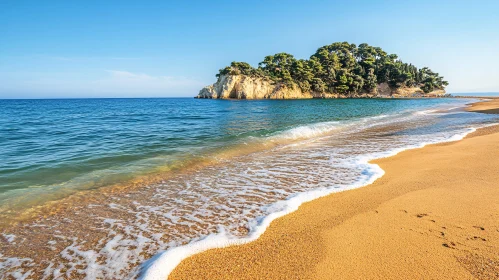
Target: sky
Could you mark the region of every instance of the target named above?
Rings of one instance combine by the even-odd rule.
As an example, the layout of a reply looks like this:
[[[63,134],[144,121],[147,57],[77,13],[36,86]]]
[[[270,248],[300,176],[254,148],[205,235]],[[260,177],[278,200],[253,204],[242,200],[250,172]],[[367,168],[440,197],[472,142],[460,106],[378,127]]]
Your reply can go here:
[[[194,97],[203,86],[216,82],[215,73],[232,61],[245,61],[255,66],[267,55],[282,52],[292,53],[296,58],[308,58],[321,46],[341,41],[359,44],[364,43],[380,47],[419,67],[427,66],[444,76],[450,83],[446,90],[451,93],[499,92],[499,0],[451,1],[444,0],[394,1],[316,1],[124,1],[46,1],[0,0],[0,98],[161,97]]]

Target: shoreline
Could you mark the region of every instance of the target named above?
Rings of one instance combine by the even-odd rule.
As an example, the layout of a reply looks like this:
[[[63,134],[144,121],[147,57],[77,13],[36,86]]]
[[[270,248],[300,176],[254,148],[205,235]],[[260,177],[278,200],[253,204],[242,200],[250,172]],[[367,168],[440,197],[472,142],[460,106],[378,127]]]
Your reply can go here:
[[[4,230],[16,225],[33,221],[40,216],[50,215],[60,211],[63,205],[67,204],[71,204],[73,199],[82,197],[86,195],[99,195],[101,192],[108,193],[116,192],[125,189],[129,190],[147,187],[149,185],[160,182],[170,177],[178,171],[180,165],[184,173],[193,172],[205,166],[214,166],[219,164],[222,159],[229,159],[237,155],[247,154],[264,149],[268,149],[270,145],[275,145],[276,141],[272,143],[265,143],[262,147],[262,142],[254,143],[249,147],[245,144],[239,144],[228,149],[217,148],[206,155],[193,157],[179,164],[152,169],[150,171],[141,173],[136,176],[124,179],[120,179],[107,184],[101,184],[89,188],[83,187],[70,190],[63,194],[48,194],[47,197],[53,195],[53,197],[48,198],[41,203],[34,201],[30,201],[24,205],[3,209],[7,214],[0,215],[4,219],[0,221],[0,230]],[[281,141],[288,144],[309,138],[308,136],[305,136]],[[419,97],[417,98],[398,98],[401,99],[435,99],[432,97]],[[394,98],[373,98],[376,99],[385,99],[389,100]],[[243,153],[239,153],[241,149],[247,150]],[[42,193],[38,198],[47,195]],[[223,100],[237,100],[235,99],[220,99]],[[267,100],[276,100],[274,99],[264,99]],[[259,101],[257,100],[247,100],[250,101]]]
[[[204,205],[199,212],[193,204],[201,205],[189,193],[181,200],[187,204],[169,203],[169,199],[177,195],[176,191],[184,191],[183,185],[177,188],[178,180],[194,183],[186,184],[202,196],[217,199],[217,194],[212,194],[210,189],[205,189],[206,182],[219,177],[214,171],[230,174],[240,174],[256,157],[243,157],[227,165],[188,170],[155,185],[138,179],[131,186],[119,185],[83,192],[64,199],[58,203],[40,210],[41,215],[29,222],[21,222],[3,230],[3,242],[0,250],[3,256],[0,265],[5,268],[2,273],[8,276],[24,274],[37,279],[49,274],[57,278],[61,275],[72,278],[88,277],[107,278],[130,278],[165,279],[178,263],[189,256],[216,247],[220,248],[256,240],[265,232],[272,221],[298,209],[303,203],[337,192],[367,185],[383,175],[384,171],[377,165],[368,163],[369,160],[391,156],[404,150],[417,148],[425,144],[459,140],[471,131],[470,125],[463,126],[459,123],[476,123],[470,120],[477,118],[479,124],[491,117],[469,114],[470,118],[455,122],[457,127],[437,133],[430,143],[424,137],[403,139],[394,136],[392,142],[383,136],[410,127],[417,127],[404,119],[400,121],[383,121],[388,115],[376,116],[373,124],[369,117],[346,125],[355,127],[353,132],[335,135],[332,144],[330,137],[316,138],[305,146],[299,145],[289,149],[290,155],[280,158],[281,152],[262,154],[260,160],[267,162],[265,168],[271,171],[274,164],[287,163],[290,156],[293,160],[289,170],[264,179],[273,178],[291,181],[288,188],[293,188],[294,182],[301,182],[301,170],[307,171],[304,176],[324,169],[312,178],[304,178],[306,192],[299,195],[288,196],[297,192],[283,186],[271,184],[257,178],[253,185],[264,192],[285,191],[289,195],[283,196],[274,204],[267,204],[266,208],[256,208],[250,204],[241,204],[247,199],[234,196],[237,208],[226,210],[233,224],[242,223],[247,216],[238,213],[236,209],[254,209],[252,222],[240,228],[229,227],[227,234],[213,228],[206,234],[198,234],[198,228],[218,222],[216,213],[212,216],[207,216],[207,223],[189,221],[189,215],[180,224],[175,217],[183,217],[185,213],[207,213],[210,209]],[[332,158],[322,156],[325,147],[337,147],[334,141],[345,143],[346,150],[332,164],[345,169],[337,175],[329,171]],[[374,141],[370,134],[389,141],[381,147],[373,146],[371,151],[357,151],[357,145],[370,145],[367,141]],[[427,111],[423,110],[420,114],[416,111],[404,116],[416,120],[436,119],[425,115]],[[322,125],[307,126],[304,132],[299,129],[299,135],[324,131]],[[297,131],[292,129],[276,138],[295,139]],[[444,111],[464,110],[465,102],[460,102],[461,107],[439,106]],[[158,262],[154,261],[164,254],[158,254],[162,249],[170,255]],[[205,243],[196,250],[186,244]],[[159,273],[151,273],[147,267],[153,264]],[[338,177],[347,173],[354,181]],[[345,183],[340,186],[327,183],[336,181]],[[303,152],[312,153],[313,157],[303,157]],[[346,162],[339,164],[345,157],[353,159]],[[251,237],[242,239],[234,236],[247,236]],[[235,185],[227,190],[233,190],[239,187]],[[272,194],[263,198],[274,199]],[[227,195],[227,201],[231,203],[231,196]],[[202,242],[191,242],[191,240],[205,240]],[[120,259],[127,254],[128,260]],[[297,170],[296,175],[288,171]],[[351,158],[352,153],[359,156]],[[171,245],[173,241],[181,243]],[[197,178],[190,178],[194,174]]]
[[[77,188],[59,196],[55,195],[51,198],[46,200],[42,203],[32,202],[24,204],[16,208],[6,208],[4,209],[7,214],[0,215],[4,220],[0,219],[0,231],[8,229],[9,227],[34,221],[40,216],[52,215],[58,212],[64,212],[65,208],[64,205],[73,204],[73,200],[86,196],[98,196],[103,193],[115,193],[124,190],[140,189],[152,184],[157,184],[175,175],[181,168],[183,173],[192,173],[204,167],[220,165],[224,160],[262,150],[278,144],[290,144],[310,138],[312,136],[298,136],[290,139],[275,139],[271,142],[255,142],[250,145],[242,144],[238,144],[227,149],[226,147],[214,149],[207,154],[200,156],[198,155],[178,164],[164,167],[122,180],[118,180],[109,184],[103,184],[89,188]],[[363,117],[361,120],[367,118],[371,117]],[[335,128],[330,129],[335,131]]]
[[[499,114],[499,98],[497,97],[495,98],[483,98],[487,101],[476,102],[472,103],[467,107],[466,106],[466,111],[471,112],[483,113],[488,114]]]
[[[264,278],[270,279],[297,278],[334,278],[343,279],[363,277],[382,278],[413,278],[418,277],[445,278],[498,277],[499,255],[493,251],[499,251],[499,229],[488,221],[485,225],[462,226],[470,220],[464,218],[471,209],[454,205],[458,201],[479,195],[457,181],[454,186],[447,186],[445,174],[454,172],[456,157],[462,156],[461,149],[478,149],[481,155],[494,158],[482,148],[473,147],[473,142],[479,142],[484,146],[494,145],[492,138],[499,138],[499,126],[481,129],[469,135],[462,141],[430,145],[424,148],[405,151],[393,157],[373,161],[387,173],[369,186],[330,195],[302,204],[299,210],[275,220],[257,240],[243,245],[209,250],[189,257],[181,262],[170,275],[169,279]],[[418,205],[423,209],[411,211],[405,209],[388,211],[384,207],[407,197],[442,204],[457,211],[465,212],[457,225],[442,226],[438,220],[444,219],[448,223],[456,219],[451,211],[437,215],[445,207],[437,207],[431,211],[425,210],[425,203],[403,204],[397,207],[411,209]],[[492,113],[499,107],[498,101],[476,102],[465,110]],[[454,197],[449,206],[448,200],[436,195],[441,191],[452,197],[452,187],[464,192],[461,197]],[[452,240],[453,235],[463,237],[453,226],[471,236],[460,240]],[[465,164],[472,162],[479,165],[481,161],[475,157],[471,159],[466,159]],[[491,197],[499,191],[488,188],[485,192]],[[470,172],[474,174],[484,170],[474,166]],[[444,160],[451,165],[443,167],[437,163]],[[415,165],[419,158],[421,165],[428,165],[425,169]],[[480,174],[486,178],[495,174]],[[407,173],[412,176],[394,176]],[[499,205],[496,199],[491,205]],[[469,175],[462,180],[471,180]],[[419,192],[430,192],[421,196]],[[499,161],[493,161],[498,167]],[[398,225],[393,220],[400,220]],[[471,245],[474,250],[467,250]],[[428,174],[428,168],[433,171]]]

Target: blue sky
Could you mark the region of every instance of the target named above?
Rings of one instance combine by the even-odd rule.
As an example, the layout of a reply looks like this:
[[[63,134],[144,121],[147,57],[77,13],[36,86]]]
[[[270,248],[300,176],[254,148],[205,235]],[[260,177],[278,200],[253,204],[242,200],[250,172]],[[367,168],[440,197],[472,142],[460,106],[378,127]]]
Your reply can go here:
[[[291,53],[298,58],[308,58],[320,46],[338,41],[347,41],[358,44],[365,42],[380,47],[419,67],[427,66],[440,73],[451,83],[447,92],[499,92],[499,1],[306,1],[44,1],[2,0],[0,4],[0,98],[121,97],[194,96],[201,87],[214,82],[217,71],[232,61],[246,61],[256,66],[266,55],[281,52]]]

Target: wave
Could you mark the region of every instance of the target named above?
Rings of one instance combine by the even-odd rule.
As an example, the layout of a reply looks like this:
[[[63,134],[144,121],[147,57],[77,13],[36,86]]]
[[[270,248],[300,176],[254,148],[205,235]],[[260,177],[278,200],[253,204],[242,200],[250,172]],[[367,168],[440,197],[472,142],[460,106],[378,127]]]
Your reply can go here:
[[[385,118],[390,115],[379,115],[355,120],[322,122],[298,126],[258,137],[247,137],[242,139],[243,145],[236,143],[231,146],[213,150],[198,148],[189,150],[199,150],[197,154],[182,157],[178,155],[159,156],[135,161],[131,164],[106,169],[102,169],[82,174],[67,181],[51,185],[31,185],[27,187],[30,191],[26,193],[26,188],[11,190],[0,194],[0,216],[3,220],[0,225],[4,227],[19,220],[24,220],[37,215],[38,207],[50,204],[75,194],[86,191],[119,184],[126,185],[129,180],[137,181],[154,182],[156,174],[176,171],[180,168],[195,168],[199,165],[208,165],[235,157],[277,147],[300,142],[304,140],[316,138],[353,126],[359,127],[372,121]]]
[[[256,240],[261,236],[270,225],[273,220],[293,212],[297,210],[302,204],[330,194],[366,186],[372,183],[384,175],[384,171],[378,164],[369,163],[374,160],[394,156],[403,151],[425,147],[426,145],[440,143],[457,141],[461,140],[469,134],[477,130],[475,128],[470,128],[465,131],[448,137],[439,141],[430,141],[391,150],[366,156],[355,157],[351,163],[363,169],[362,174],[364,175],[355,182],[346,188],[339,189],[334,186],[327,188],[323,188],[296,194],[289,197],[285,200],[279,201],[268,206],[266,210],[270,210],[271,214],[258,218],[250,224],[250,229],[249,234],[245,237],[236,237],[221,228],[218,233],[208,235],[200,239],[186,245],[172,248],[156,255],[144,263],[139,270],[138,278],[144,280],[152,280],[167,279],[170,273],[185,259],[193,255],[215,248],[222,248],[230,246],[247,244]],[[290,136],[297,135],[291,132]]]

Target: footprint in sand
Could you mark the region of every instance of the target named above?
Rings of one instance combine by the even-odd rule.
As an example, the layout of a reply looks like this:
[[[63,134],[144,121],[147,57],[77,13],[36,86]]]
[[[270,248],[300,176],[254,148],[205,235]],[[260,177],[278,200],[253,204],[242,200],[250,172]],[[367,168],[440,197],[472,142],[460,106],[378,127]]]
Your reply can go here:
[[[478,236],[474,236],[471,238],[467,238],[469,239],[476,240],[480,240],[486,242],[484,241],[488,241],[486,239]]]
[[[447,248],[455,249],[456,244],[454,242],[450,242],[450,244],[448,243],[444,243],[441,245]]]

